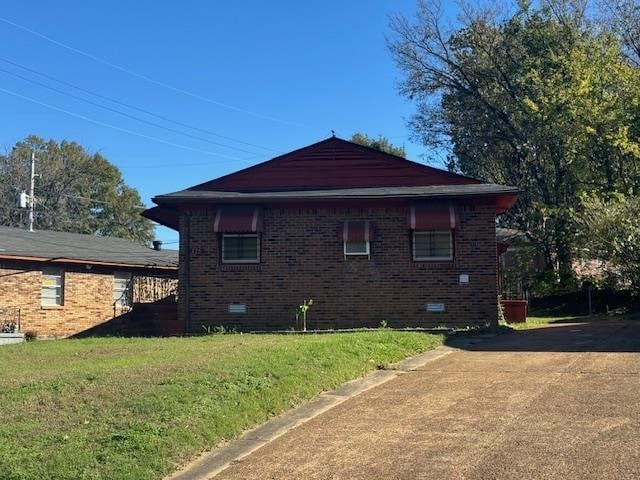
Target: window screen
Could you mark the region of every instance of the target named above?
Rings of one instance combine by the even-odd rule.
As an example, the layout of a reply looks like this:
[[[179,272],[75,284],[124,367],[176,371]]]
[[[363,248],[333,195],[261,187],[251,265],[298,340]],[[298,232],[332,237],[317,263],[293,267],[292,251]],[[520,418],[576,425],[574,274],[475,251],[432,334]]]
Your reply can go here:
[[[42,272],[41,297],[41,305],[46,306],[58,306],[63,305],[64,273],[59,269],[46,268]]]
[[[344,255],[369,255],[369,241],[344,241]]]
[[[413,237],[413,252],[414,260],[449,260],[453,258],[452,243],[452,233],[450,229],[445,231],[415,231]]]
[[[259,239],[258,234],[223,234],[222,239],[222,258],[223,262],[238,263],[257,263],[259,260]]]
[[[113,300],[115,305],[121,307],[130,306],[132,297],[131,292],[131,273],[127,272],[114,272],[113,293]]]

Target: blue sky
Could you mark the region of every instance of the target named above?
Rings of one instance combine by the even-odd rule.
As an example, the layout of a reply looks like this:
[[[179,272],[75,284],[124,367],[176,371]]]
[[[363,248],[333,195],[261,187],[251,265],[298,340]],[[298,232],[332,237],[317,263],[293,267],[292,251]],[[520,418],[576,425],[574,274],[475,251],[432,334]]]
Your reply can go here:
[[[4,120],[0,138],[1,147],[7,148],[31,133],[47,138],[76,140],[92,152],[98,151],[121,169],[127,183],[137,188],[147,206],[152,196],[191,186],[328,137],[332,129],[345,139],[358,130],[373,136],[381,134],[406,147],[409,158],[430,162],[421,146],[409,142],[406,124],[415,107],[396,92],[401,75],[386,48],[385,37],[390,35],[388,13],[413,14],[416,0],[236,2],[189,1],[99,2],[59,0],[55,2],[7,2],[0,17],[102,60],[101,62],[0,20],[0,58],[205,131],[193,130],[94,97],[0,60],[0,110]],[[10,71],[64,91],[191,135],[185,136],[128,118],[5,73]],[[167,243],[177,241],[178,233],[159,227],[156,236]],[[167,88],[159,83],[192,93],[200,98]],[[51,109],[33,100],[77,115]],[[217,137],[213,133],[246,143]]]

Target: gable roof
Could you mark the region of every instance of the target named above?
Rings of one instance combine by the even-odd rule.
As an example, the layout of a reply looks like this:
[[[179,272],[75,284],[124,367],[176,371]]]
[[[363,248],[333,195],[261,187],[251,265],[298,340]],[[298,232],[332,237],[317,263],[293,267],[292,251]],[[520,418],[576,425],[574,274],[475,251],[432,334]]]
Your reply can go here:
[[[89,235],[65,232],[45,231],[29,231],[17,228],[0,226],[0,259],[13,259],[28,260],[44,262],[48,261],[62,263],[79,263],[128,267],[135,267],[176,269],[178,264],[178,252],[173,250],[162,250],[158,251],[121,238]]]
[[[436,185],[457,185],[483,183],[478,180],[425,165],[397,156],[335,137],[331,137],[316,143],[222,177],[188,188],[187,190],[258,192],[263,191],[312,190],[368,187],[402,187]]]
[[[250,167],[194,186],[181,191],[156,196],[152,199],[158,206],[144,211],[142,215],[156,222],[177,230],[180,205],[191,203],[210,205],[216,203],[283,202],[291,203],[315,201],[401,199],[453,198],[466,197],[471,201],[481,198],[489,198],[496,206],[496,213],[501,214],[516,200],[519,189],[512,187],[488,183],[469,177],[428,166],[335,137],[327,139]]]

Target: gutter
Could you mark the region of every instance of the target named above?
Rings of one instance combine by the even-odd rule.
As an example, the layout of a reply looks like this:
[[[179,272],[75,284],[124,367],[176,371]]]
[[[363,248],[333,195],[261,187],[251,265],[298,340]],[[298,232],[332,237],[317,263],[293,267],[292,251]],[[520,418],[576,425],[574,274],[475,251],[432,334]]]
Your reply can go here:
[[[518,195],[521,191],[517,189],[498,192],[440,193],[429,193],[417,194],[413,193],[397,194],[357,194],[351,195],[347,194],[327,195],[298,195],[294,196],[286,195],[266,195],[242,193],[234,195],[228,195],[214,196],[210,195],[192,196],[159,196],[152,199],[157,205],[164,206],[177,205],[187,203],[216,202],[233,203],[273,202],[325,201],[342,200],[375,200],[398,199],[443,198],[478,197],[493,197]],[[222,192],[225,193],[235,193],[233,192]]]
[[[150,269],[173,270],[178,270],[178,266],[168,266],[148,264],[135,264],[111,262],[106,262],[90,260],[73,259],[62,257],[48,258],[50,257],[40,257],[16,255],[4,255],[0,254],[0,259],[25,261],[57,263],[80,264],[85,264],[101,266],[107,266]]]

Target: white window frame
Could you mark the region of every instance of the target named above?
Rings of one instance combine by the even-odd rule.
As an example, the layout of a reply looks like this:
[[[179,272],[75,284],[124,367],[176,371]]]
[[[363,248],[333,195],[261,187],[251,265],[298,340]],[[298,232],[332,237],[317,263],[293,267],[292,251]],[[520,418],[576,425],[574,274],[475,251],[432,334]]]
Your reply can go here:
[[[260,240],[260,233],[222,233],[221,250],[221,258],[223,263],[234,264],[255,264],[260,263],[260,251],[261,247]],[[255,237],[257,245],[256,254],[256,259],[225,259],[225,238],[236,238],[238,237]]]
[[[131,307],[133,299],[132,296],[132,282],[133,278],[131,272],[121,271],[115,271],[113,274],[113,302],[116,307],[122,308]],[[116,290],[116,280],[118,277],[123,278],[126,276],[127,278],[127,285],[125,290]],[[125,300],[126,303],[122,303],[123,297],[123,292],[127,292]],[[120,295],[116,299],[116,291],[120,291]]]
[[[364,240],[366,241],[360,242],[343,241],[343,248],[344,256],[365,256],[369,257],[370,255],[370,241],[368,240]],[[358,243],[356,244],[364,243],[365,245],[365,251],[352,252],[348,252],[347,249],[347,244],[349,243]]]
[[[452,261],[454,253],[453,248],[453,241],[454,233],[452,229],[447,230],[412,230],[412,252],[414,261]],[[416,234],[426,234],[437,233],[439,232],[447,232],[449,235],[449,249],[450,255],[445,257],[416,257]]]
[[[64,305],[64,301],[65,277],[65,273],[63,269],[46,267],[42,269],[41,288],[40,287],[41,303],[41,307],[60,307]],[[54,290],[60,289],[60,295],[53,297],[55,299],[55,303],[44,303],[45,298],[52,298],[50,297],[44,297],[43,294],[45,287],[44,283],[46,279],[53,279],[55,282]],[[51,287],[46,287],[51,290]]]

